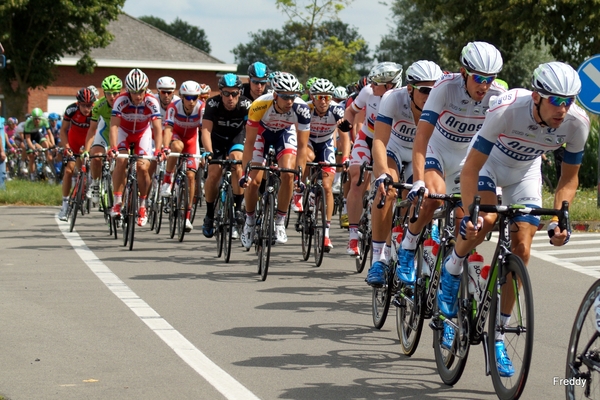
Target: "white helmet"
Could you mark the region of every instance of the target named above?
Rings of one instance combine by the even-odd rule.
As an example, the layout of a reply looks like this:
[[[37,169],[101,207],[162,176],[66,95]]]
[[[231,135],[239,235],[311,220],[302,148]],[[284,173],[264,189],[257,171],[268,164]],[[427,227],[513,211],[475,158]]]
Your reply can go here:
[[[147,89],[149,84],[148,78],[146,74],[139,69],[135,68],[130,71],[126,77],[125,82],[126,89],[130,92],[138,92]]]
[[[400,87],[402,82],[402,73],[403,69],[402,65],[397,63],[391,62],[381,62],[373,67],[369,73],[368,77],[368,81],[380,84],[383,83],[390,83],[395,84],[395,87]]]
[[[346,88],[343,87],[343,86],[340,86],[336,87],[333,93],[333,97],[336,99],[347,99],[348,95]]]
[[[502,70],[503,64],[502,56],[497,48],[490,44],[485,42],[469,42],[461,51],[460,61],[463,66],[470,71],[474,71],[489,75],[497,74]]]
[[[182,83],[178,93],[182,96],[199,96],[201,92],[200,86],[197,82],[189,80]]]
[[[100,98],[98,89],[93,85],[91,85],[87,87],[94,95],[97,98],[95,99],[99,99]]]
[[[283,91],[298,92],[300,86],[299,82],[295,76],[289,73],[285,72],[281,72],[274,77],[272,84],[274,91],[277,92]]]
[[[569,97],[575,97],[581,90],[581,81],[576,71],[570,66],[561,62],[554,61],[548,63],[540,64],[533,73],[531,84],[534,90],[543,94],[550,95],[555,95]]]
[[[211,93],[211,89],[209,85],[207,84],[202,83],[201,85],[200,83],[200,94],[202,95],[206,95]]]
[[[176,81],[171,77],[167,76],[163,76],[157,80],[156,87],[159,90],[164,89],[171,90],[175,90],[176,88]]]
[[[312,94],[326,93],[332,95],[333,95],[335,88],[335,86],[329,80],[321,78],[320,78],[315,81],[314,81],[309,90],[311,95]]]
[[[425,60],[420,60],[410,65],[406,71],[406,75],[407,83],[413,84],[418,82],[431,81],[436,81],[443,76],[443,72],[439,66],[435,63],[431,61]]]

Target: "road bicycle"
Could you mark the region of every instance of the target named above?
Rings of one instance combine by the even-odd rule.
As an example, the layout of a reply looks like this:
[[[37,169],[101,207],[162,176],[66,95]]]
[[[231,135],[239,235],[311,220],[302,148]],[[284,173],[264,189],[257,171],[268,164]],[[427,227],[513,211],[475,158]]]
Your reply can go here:
[[[233,160],[228,159],[224,160],[211,160],[207,163],[221,165],[222,169],[222,176],[217,198],[217,203],[215,209],[215,216],[214,220],[215,228],[215,236],[217,243],[217,258],[223,254],[225,262],[228,263],[230,259],[233,227],[236,226],[240,232],[235,216],[235,212],[233,190],[231,179],[232,174],[231,169],[233,165],[238,165],[242,163],[240,160]]]
[[[358,243],[359,255],[355,257],[355,265],[357,273],[360,273],[364,270],[367,260],[372,261],[372,241],[371,218],[371,210],[373,201],[375,196],[375,190],[373,188],[367,190],[363,196],[363,211],[359,220],[358,227]],[[357,186],[361,186],[364,181],[364,177],[365,171],[372,171],[372,166],[365,161],[360,167],[360,171],[359,178],[356,184]]]
[[[483,344],[486,375],[491,375],[496,394],[501,399],[518,399],[523,392],[530,367],[533,344],[534,320],[533,295],[529,276],[523,261],[517,256],[511,253],[510,220],[523,215],[550,215],[559,217],[559,224],[561,230],[569,228],[568,202],[564,201],[560,210],[528,207],[516,204],[506,206],[496,205],[480,205],[480,196],[475,196],[471,212],[472,223],[476,224],[479,212],[498,214],[499,237],[484,290],[477,294],[471,294],[468,289],[469,274],[466,259],[462,274],[458,298],[458,312],[455,318],[447,318],[436,309],[430,325],[434,331],[433,341],[435,358],[438,372],[443,382],[452,386],[460,379],[467,361],[470,345]],[[504,343],[507,354],[513,365],[514,373],[508,375],[499,371],[496,356],[496,334],[504,335]],[[515,299],[508,321],[501,314],[501,299],[511,291]],[[452,341],[446,346],[442,344],[444,334],[452,333]],[[488,323],[487,333],[484,329],[487,319]]]
[[[88,157],[91,161],[92,158],[102,158],[102,163],[101,176],[99,180],[98,192],[99,200],[99,210],[103,212],[104,219],[109,231],[109,235],[113,235],[116,228],[114,225],[114,220],[111,218],[110,213],[113,203],[112,176],[111,177],[112,169],[112,165],[114,165],[114,160],[111,162],[105,154],[99,154],[97,155],[92,155]],[[88,182],[91,182],[91,176],[88,176]]]
[[[571,333],[570,338],[566,363],[566,398],[570,400],[581,399],[600,399],[600,280],[596,280],[588,290],[583,299],[576,314]]]
[[[67,219],[70,223],[70,232],[72,232],[74,228],[78,213],[81,212],[81,215],[85,215],[86,209],[89,211],[89,204],[86,208],[86,205],[90,202],[86,195],[89,182],[88,174],[89,160],[83,160],[79,169],[76,174],[75,183],[72,187],[68,202],[67,215]],[[68,161],[75,161],[75,157],[71,157]]]
[[[166,159],[158,163],[151,183],[151,189],[147,200],[148,204],[148,221],[150,225],[150,230],[158,234],[161,228],[163,215],[163,198],[160,194],[160,188],[164,178],[166,163]]]
[[[204,195],[204,185],[206,176],[205,169],[199,167],[196,173],[195,180],[196,189],[195,191],[192,208],[191,212],[190,221],[193,225],[198,207],[202,207]],[[206,154],[204,148],[200,148],[200,154],[202,155]],[[204,157],[200,158],[203,159]]]
[[[322,263],[324,253],[330,250],[324,246],[325,233],[327,228],[326,217],[326,197],[325,190],[323,186],[323,168],[344,166],[339,164],[324,162],[307,162],[307,171],[310,166],[313,170],[309,177],[303,196],[303,211],[298,213],[298,220],[296,224],[296,231],[301,233],[302,252],[304,261],[307,261],[310,256],[311,248],[311,244],[314,236],[314,251],[313,251],[316,267],[319,267]]]
[[[188,159],[199,158],[202,156],[186,153],[170,153],[168,157],[178,157],[177,164],[172,179],[173,183],[169,200],[169,230],[170,238],[174,238],[176,232],[179,243],[183,241],[186,231],[186,219],[189,206],[189,190],[187,174]]]
[[[34,162],[36,166],[37,179],[41,181],[41,180],[45,180],[49,184],[55,184],[57,181],[56,172],[55,174],[54,166],[48,162],[48,154],[52,149],[42,147],[35,150],[35,158]]]
[[[261,170],[266,172],[266,180],[265,189],[258,202],[256,212],[256,222],[253,241],[255,245],[255,251],[258,256],[258,272],[261,276],[261,280],[265,281],[267,277],[270,259],[271,247],[275,240],[274,231],[275,211],[277,207],[277,196],[281,182],[280,173],[294,173],[298,178],[298,182],[301,182],[301,171],[293,169],[281,168],[276,164],[275,151],[272,145],[268,150],[265,166],[247,164],[245,172],[245,176],[249,176],[250,170]]]

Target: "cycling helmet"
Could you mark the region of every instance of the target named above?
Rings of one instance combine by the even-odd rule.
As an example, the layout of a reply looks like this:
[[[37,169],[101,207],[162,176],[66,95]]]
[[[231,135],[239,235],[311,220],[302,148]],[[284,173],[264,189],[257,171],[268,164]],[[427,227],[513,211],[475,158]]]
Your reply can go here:
[[[108,91],[119,91],[121,90],[123,85],[121,79],[120,79],[115,75],[110,75],[103,80],[101,86],[103,90]]]
[[[547,95],[554,95],[568,97],[575,97],[581,90],[581,81],[576,71],[570,65],[560,62],[552,62],[541,64],[534,70],[531,83],[534,91]]]
[[[98,90],[94,85],[89,85],[88,88],[94,95],[96,99],[100,97],[99,95],[99,91]]]
[[[490,44],[485,42],[470,42],[461,50],[460,63],[468,70],[493,75],[497,74],[502,70],[503,64],[502,56],[497,48]]]
[[[96,101],[96,97],[92,91],[88,88],[83,88],[78,91],[78,92],[76,96],[77,101],[81,103],[92,103]]]
[[[347,91],[345,90],[347,89],[342,86],[339,86],[334,89],[333,96],[336,99],[347,99],[348,95]]]
[[[406,78],[408,84],[414,84],[418,82],[431,81],[437,81],[443,74],[441,68],[435,63],[431,61],[424,60],[420,60],[410,65],[406,71]]]
[[[507,82],[501,79],[497,78],[494,81],[494,82],[502,87],[506,90],[509,90],[509,86]]]
[[[368,77],[367,76],[364,76],[360,77],[356,84],[356,91],[359,92],[366,86],[368,85],[369,81]]]
[[[31,112],[31,116],[34,118],[42,118],[43,116],[43,111],[39,108],[34,108]]]
[[[285,72],[280,72],[273,80],[272,85],[275,92],[284,92],[282,91],[299,92],[299,82],[295,76],[289,73]]]
[[[199,85],[200,87],[200,95],[208,95],[211,93],[211,89],[209,85],[203,83]]]
[[[307,90],[310,90],[311,86],[320,78],[316,77],[310,77],[306,82],[305,86]]]
[[[7,119],[7,123],[11,123],[15,125],[18,125],[18,119],[15,117],[10,117]]]
[[[249,77],[253,78],[259,78],[266,79],[269,74],[269,70],[268,68],[264,63],[260,62],[256,62],[254,63],[249,65],[248,69],[248,73]]]
[[[218,84],[219,89],[228,88],[240,88],[242,87],[242,83],[239,77],[235,74],[231,73],[227,73],[220,78]]]
[[[328,94],[333,95],[335,88],[335,87],[329,80],[320,78],[313,82],[310,88],[310,94],[319,94],[324,93]]]
[[[401,86],[402,71],[403,71],[402,65],[394,62],[381,62],[373,67],[369,73],[368,78],[370,82],[378,84],[387,83],[393,84],[397,87]]]
[[[167,76],[163,76],[157,80],[156,87],[159,90],[164,89],[169,90],[173,90],[173,92],[176,88],[176,81],[171,77]]]
[[[147,90],[149,83],[147,75],[139,69],[135,68],[130,71],[126,77],[125,82],[126,87],[127,91],[132,92],[137,92]]]
[[[267,78],[268,82],[272,85],[273,81],[274,80],[276,76],[280,74],[280,71],[274,71],[270,73]]]
[[[59,121],[60,119],[60,115],[56,113],[50,113],[48,117],[49,120],[52,121]]]
[[[179,90],[179,94],[183,96],[199,96],[201,92],[200,84],[194,81],[189,80],[182,83],[180,88]]]
[[[304,91],[304,87],[302,83],[299,83],[299,86],[298,91],[302,92]]]

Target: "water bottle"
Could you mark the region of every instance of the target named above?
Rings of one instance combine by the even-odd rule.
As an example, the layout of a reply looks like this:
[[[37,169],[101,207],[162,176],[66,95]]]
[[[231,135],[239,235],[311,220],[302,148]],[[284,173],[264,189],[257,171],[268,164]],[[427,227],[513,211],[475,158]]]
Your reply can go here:
[[[475,294],[479,295],[480,286],[479,286],[481,271],[483,267],[483,256],[475,251],[474,253],[469,256],[468,261],[468,270],[469,275],[468,290],[470,294]]]
[[[438,244],[440,243],[439,232],[439,227],[437,221],[437,219],[433,225],[432,224],[431,234],[431,238]]]
[[[485,265],[481,270],[480,276],[479,279],[479,283],[480,293],[482,293],[486,290],[488,275],[489,275],[490,265]]]
[[[436,257],[439,250],[439,245],[433,238],[429,238],[424,241],[423,246],[423,269],[422,273],[425,275],[430,276],[430,272],[435,264]]]

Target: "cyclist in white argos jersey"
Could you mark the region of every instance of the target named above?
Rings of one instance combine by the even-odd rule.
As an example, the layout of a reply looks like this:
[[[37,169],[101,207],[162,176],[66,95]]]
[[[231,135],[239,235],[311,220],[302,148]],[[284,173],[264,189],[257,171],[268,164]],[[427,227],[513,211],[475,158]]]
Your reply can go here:
[[[372,244],[373,254],[372,265],[368,272],[366,282],[371,285],[378,286],[384,285],[391,247],[390,235],[393,205],[397,192],[390,186],[386,194],[384,190],[383,181],[387,178],[395,182],[399,181],[402,170],[405,164],[404,177],[407,183],[412,183],[412,152],[413,142],[418,122],[427,99],[435,82],[442,77],[443,73],[440,67],[432,61],[420,60],[409,66],[406,72],[407,86],[389,91],[384,94],[379,105],[372,150],[374,163],[373,167],[374,175],[378,177],[375,183],[377,194],[374,203],[379,203],[382,195],[387,195],[388,198],[383,208],[372,207]]]
[[[466,211],[476,194],[480,194],[482,204],[496,204],[496,186],[502,186],[504,204],[520,204],[536,208],[541,207],[541,155],[554,150],[566,144],[562,173],[555,193],[554,208],[560,208],[563,200],[573,202],[578,184],[578,173],[590,127],[589,117],[573,102],[582,87],[576,71],[565,63],[551,62],[537,66],[532,78],[533,92],[523,89],[512,90],[498,97],[491,107],[483,125],[475,137],[461,173],[461,192]],[[438,296],[438,304],[441,312],[447,316],[456,315],[458,290],[463,259],[472,249],[483,241],[485,236],[493,227],[496,218],[495,214],[481,214],[478,225],[481,229],[476,229],[466,215],[461,222],[459,238],[452,254],[445,261]],[[539,223],[539,216],[523,216],[513,219],[511,233],[512,251],[528,264],[531,244]],[[502,333],[496,332],[496,358],[501,376],[512,376],[514,369],[505,349]],[[559,231],[556,218],[550,225],[551,244],[561,246],[568,241],[570,234],[568,230]],[[508,325],[514,302],[514,291],[503,290],[501,314],[505,316],[503,323]],[[449,328],[445,335],[451,344],[454,331]]]
[[[360,165],[366,162],[371,163],[371,151],[375,122],[381,97],[387,91],[401,86],[402,74],[402,65],[391,62],[383,62],[373,67],[368,76],[370,85],[364,87],[351,105],[345,112],[345,119],[349,124],[353,124],[355,116],[366,106],[365,121],[355,141],[350,158],[349,174],[352,183],[347,198],[347,205],[349,224],[349,240],[346,253],[353,256],[359,256],[358,241],[358,224],[363,208],[362,198],[369,183],[368,174],[365,175],[365,179],[362,185],[356,187],[360,171]],[[342,131],[349,130],[345,123],[339,125]]]
[[[454,183],[460,172],[460,163],[466,155],[469,142],[482,125],[489,106],[490,97],[502,94],[506,91],[494,82],[497,73],[501,71],[503,63],[500,53],[493,45],[483,42],[470,42],[462,50],[460,60],[462,66],[459,73],[445,75],[435,84],[425,105],[418,125],[412,153],[413,169],[413,186],[407,197],[413,200],[421,186],[433,193],[459,193],[459,186]],[[418,221],[410,223],[405,233],[398,256],[399,264],[397,271],[398,278],[408,285],[415,282],[414,260],[418,234],[431,219],[436,209],[440,206],[439,202],[425,200]]]

